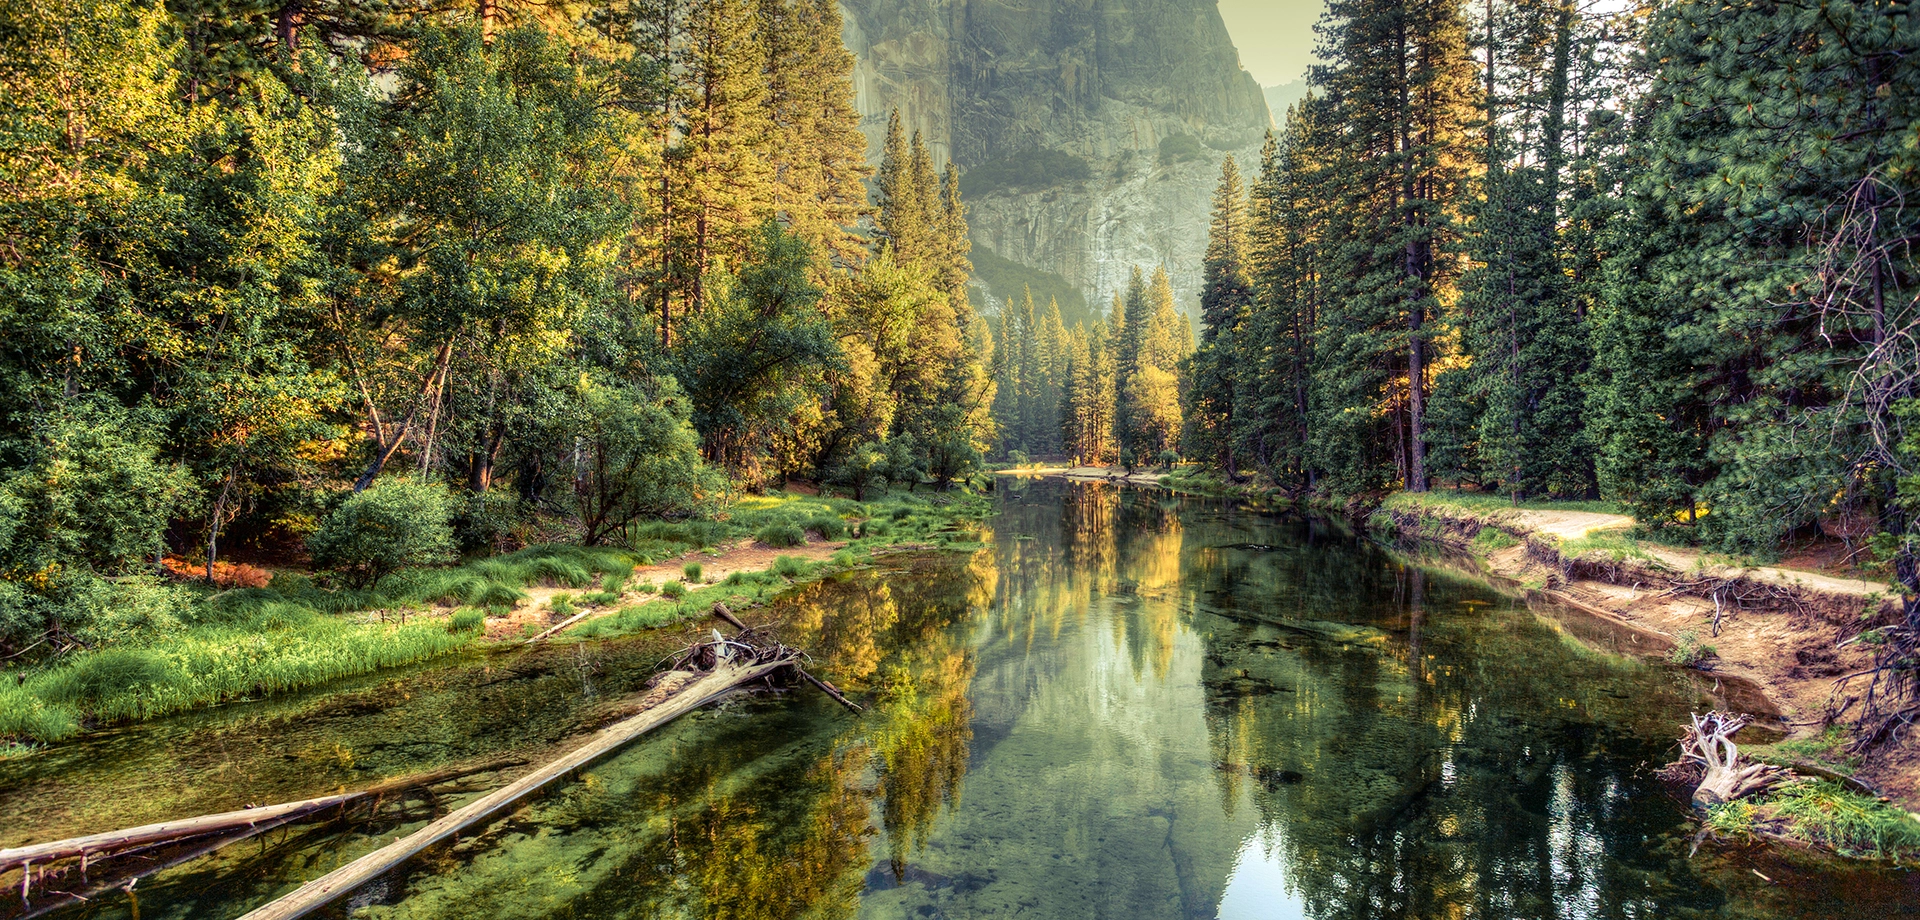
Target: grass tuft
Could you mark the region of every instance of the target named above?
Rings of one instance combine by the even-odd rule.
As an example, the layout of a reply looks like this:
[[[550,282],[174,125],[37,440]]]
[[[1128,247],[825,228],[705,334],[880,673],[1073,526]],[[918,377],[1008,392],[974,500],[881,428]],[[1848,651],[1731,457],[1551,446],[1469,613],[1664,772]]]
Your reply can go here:
[[[1774,811],[1791,822],[1796,836],[1829,846],[1844,855],[1909,862],[1920,858],[1920,822],[1900,809],[1826,779],[1794,783],[1778,788],[1769,801]]]

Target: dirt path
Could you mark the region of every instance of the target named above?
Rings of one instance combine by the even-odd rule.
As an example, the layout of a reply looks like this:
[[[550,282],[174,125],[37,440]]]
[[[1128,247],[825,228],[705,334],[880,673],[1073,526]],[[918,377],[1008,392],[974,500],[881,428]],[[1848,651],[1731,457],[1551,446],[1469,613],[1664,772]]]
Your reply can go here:
[[[721,582],[735,572],[754,573],[771,569],[777,558],[788,555],[811,563],[826,559],[847,546],[846,541],[814,541],[803,546],[779,548],[748,539],[717,547],[714,552],[694,550],[650,566],[636,567],[627,581],[627,588],[617,601],[596,608],[588,620],[634,605],[664,601],[657,592],[644,594],[635,589],[644,584],[661,585],[674,580],[686,582],[684,567],[689,563],[698,563],[702,568],[701,585]],[[529,624],[544,627],[564,619],[553,616],[552,603],[555,597],[565,594],[575,598],[594,589],[535,586],[524,589],[527,596],[508,616],[488,619],[486,637],[493,641],[516,640],[524,637]]]

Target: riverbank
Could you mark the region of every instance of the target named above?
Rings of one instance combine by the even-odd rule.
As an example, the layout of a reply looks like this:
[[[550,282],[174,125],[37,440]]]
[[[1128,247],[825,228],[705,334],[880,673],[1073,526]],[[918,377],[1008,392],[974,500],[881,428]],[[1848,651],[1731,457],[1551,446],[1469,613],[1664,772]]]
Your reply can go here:
[[[1909,810],[1920,809],[1920,750],[1911,741],[1887,747],[1866,758],[1852,758],[1825,728],[1837,680],[1871,665],[1871,651],[1849,641],[1864,627],[1896,615],[1899,597],[1892,585],[1773,566],[1738,565],[1724,559],[1632,538],[1632,518],[1578,505],[1567,508],[1492,508],[1456,502],[1447,493],[1400,493],[1390,497],[1368,521],[1371,529],[1399,538],[1438,542],[1469,556],[1489,573],[1518,588],[1614,621],[1645,635],[1668,660],[1752,684],[1765,698],[1751,703],[1755,713],[1787,734],[1786,743],[1754,750],[1756,756],[1814,760],[1815,767],[1858,778]]]
[[[560,639],[596,639],[643,631],[701,615],[717,601],[750,606],[829,572],[853,567],[882,549],[947,546],[960,537],[954,527],[983,513],[983,499],[957,492],[935,496],[903,495],[867,502],[784,494],[743,499],[721,520],[650,523],[635,530],[625,548],[544,545],[451,567],[400,572],[365,590],[325,588],[306,572],[282,571],[265,587],[203,592],[169,626],[152,630],[145,639],[76,653],[0,676],[0,759],[25,755],[88,731],[233,701],[257,699],[423,662],[469,648],[520,644],[562,622],[574,620]]]
[[[1576,609],[1631,632],[1637,652],[1709,673],[1726,706],[1749,713],[1772,743],[1741,742],[1744,754],[1824,779],[1783,788],[1780,792],[1715,808],[1707,826],[1724,837],[1820,846],[1843,854],[1910,859],[1920,853],[1920,745],[1910,740],[1881,747],[1865,758],[1852,751],[1844,729],[1827,723],[1836,681],[1870,666],[1873,654],[1858,643],[1847,644],[1861,629],[1895,615],[1900,597],[1891,585],[1784,567],[1751,565],[1633,538],[1633,519],[1605,502],[1556,502],[1515,509],[1493,496],[1438,492],[1393,494],[1378,506],[1321,507],[1327,513],[1360,518],[1381,538],[1442,546],[1464,564],[1508,589]],[[1223,484],[1203,470],[1179,470],[1132,483],[1208,494],[1272,500],[1267,490]],[[1100,468],[1022,472],[1080,481],[1102,479]]]

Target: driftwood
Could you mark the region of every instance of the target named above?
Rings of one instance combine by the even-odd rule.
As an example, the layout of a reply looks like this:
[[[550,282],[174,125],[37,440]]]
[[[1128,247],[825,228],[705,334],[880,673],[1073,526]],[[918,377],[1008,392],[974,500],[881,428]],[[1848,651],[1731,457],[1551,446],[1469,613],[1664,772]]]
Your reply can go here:
[[[527,640],[523,645],[531,645],[546,639],[562,631],[592,614],[594,610],[583,610]]]
[[[797,675],[853,712],[858,713],[862,712],[863,708],[845,697],[842,692],[831,684],[811,674],[796,660],[791,668]],[[716,603],[711,610],[713,615],[740,630],[742,636],[752,635],[756,631],[737,618],[724,604]]]
[[[572,752],[393,843],[329,873],[286,896],[245,915],[244,920],[288,920],[301,917],[362,886],[430,846],[490,818],[552,782],[628,744],[641,735],[739,687],[768,676],[792,663],[793,658],[775,657],[761,662],[757,649],[744,643],[723,640],[691,648],[683,657],[698,658],[704,653],[718,659],[715,667],[657,705],[601,731]],[[736,645],[755,650],[755,654],[742,654]],[[722,645],[718,650],[706,651],[714,644]]]
[[[518,760],[498,760],[476,765],[452,768],[390,779],[361,790],[303,800],[165,822],[0,850],[0,875],[17,869],[21,872],[20,891],[23,902],[30,903],[36,887],[44,887],[49,880],[62,883],[76,870],[84,881],[91,867],[211,837],[216,838],[185,853],[174,853],[157,865],[144,866],[137,872],[109,869],[119,879],[94,886],[85,895],[56,889],[48,891],[46,896],[66,899],[53,902],[55,907],[109,888],[122,887],[126,880],[169,868],[272,829],[330,811],[378,799],[390,793],[427,786],[524,763]],[[31,909],[24,916],[37,916],[41,909]]]
[[[1783,768],[1765,763],[1741,761],[1738,749],[1730,737],[1750,721],[1747,716],[1714,711],[1704,716],[1692,715],[1689,728],[1680,740],[1682,757],[1673,767],[1689,766],[1700,771],[1700,780],[1691,797],[1693,806],[1701,810],[1765,790],[1788,775]]]
[[[524,763],[510,759],[404,776],[345,793],[200,816],[28,845],[0,851],[0,875],[19,870],[19,893],[27,918],[132,882],[273,829],[366,803],[375,803],[391,792],[424,787]],[[59,885],[70,885],[75,873],[86,886],[78,892]],[[102,870],[102,881],[92,885],[89,870]],[[40,896],[55,900],[35,907],[36,888]],[[201,841],[189,851],[179,851],[180,846]]]

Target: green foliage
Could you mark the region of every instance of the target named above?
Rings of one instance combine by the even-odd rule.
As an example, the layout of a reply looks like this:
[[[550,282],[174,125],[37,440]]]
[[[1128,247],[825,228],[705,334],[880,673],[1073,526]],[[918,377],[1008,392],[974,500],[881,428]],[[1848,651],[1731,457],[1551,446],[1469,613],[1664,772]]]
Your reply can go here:
[[[689,562],[684,565],[682,571],[687,582],[691,584],[696,584],[702,581],[703,572],[703,568],[701,564],[697,562]]]
[[[960,189],[968,197],[982,197],[1000,192],[1025,191],[1058,187],[1085,181],[1091,177],[1091,166],[1085,158],[1060,150],[1038,149],[986,162],[968,169],[960,177]]]
[[[804,530],[796,524],[779,523],[766,525],[754,535],[757,541],[770,546],[784,548],[804,545],[806,541]]]
[[[1496,527],[1483,526],[1475,536],[1471,544],[1474,549],[1484,553],[1495,552],[1515,546],[1519,544],[1519,540],[1507,532]]]
[[[1698,629],[1689,628],[1681,630],[1676,636],[1673,649],[1669,652],[1668,659],[1672,664],[1689,667],[1698,665],[1717,656],[1717,651],[1713,645],[1701,643]]]
[[[549,610],[553,617],[562,619],[569,617],[578,612],[574,605],[572,595],[562,593],[554,596],[549,603]]]
[[[805,573],[807,567],[805,562],[797,557],[787,556],[778,556],[770,570],[776,575],[786,578],[799,578]]]
[[[449,629],[454,632],[465,632],[481,629],[485,626],[486,611],[472,608],[462,608],[454,612],[449,622]]]
[[[586,546],[600,545],[644,518],[677,516],[706,510],[725,487],[724,479],[706,466],[700,455],[698,436],[689,425],[690,407],[671,378],[656,378],[649,386],[603,387],[586,383],[581,399],[587,421],[577,437],[581,473],[573,478],[573,495]]]
[[[385,481],[347,497],[324,521],[307,544],[316,565],[340,572],[351,587],[364,588],[376,585],[384,577],[404,567],[443,563],[453,559],[453,533],[449,525],[450,501],[444,488],[427,482],[402,479]]]
[[[709,282],[708,307],[683,322],[679,347],[672,352],[673,371],[692,406],[691,420],[702,436],[705,455],[736,468],[748,458],[753,442],[787,430],[798,407],[822,386],[821,372],[838,363],[839,353],[830,324],[815,305],[823,292],[808,279],[812,255],[805,244],[770,221],[760,230],[754,259],[735,277],[720,276]]]
[[[660,594],[669,599],[677,600],[685,596],[687,592],[686,586],[678,580],[670,580],[660,587]]]
[[[1743,839],[1751,836],[1756,826],[1756,805],[1747,799],[1715,804],[1709,808],[1705,822],[1715,835],[1737,839]]]
[[[1828,780],[1814,780],[1794,783],[1777,788],[1768,801],[1777,814],[1789,820],[1796,836],[1829,846],[1842,854],[1906,862],[1920,858],[1920,822],[1904,811]]]
[[[1084,291],[1063,276],[1026,265],[1004,257],[985,245],[974,244],[971,257],[974,273],[987,287],[992,303],[1001,304],[1020,299],[1025,291],[1031,291],[1037,303],[1053,302],[1060,306],[1063,323],[1069,326],[1096,322],[1098,318],[1086,299]]]

